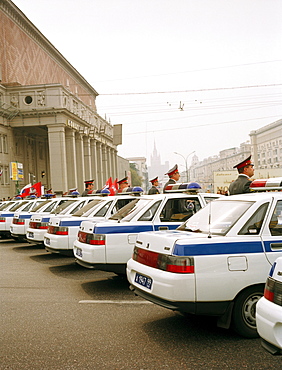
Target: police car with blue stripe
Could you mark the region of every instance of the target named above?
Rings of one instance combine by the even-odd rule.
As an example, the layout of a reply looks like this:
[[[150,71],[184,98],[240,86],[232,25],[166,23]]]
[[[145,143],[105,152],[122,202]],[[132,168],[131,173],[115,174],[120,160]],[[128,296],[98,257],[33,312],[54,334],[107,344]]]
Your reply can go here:
[[[181,223],[204,206],[210,201],[221,196],[217,194],[203,193],[196,193],[195,190],[199,190],[199,185],[195,183],[189,183],[187,184],[175,184],[171,190],[167,189],[168,193],[153,195],[144,195],[132,201],[109,219],[104,222],[97,222],[83,221],[80,226],[77,239],[74,243],[74,252],[77,263],[85,267],[99,269],[114,272],[118,274],[125,274],[127,261],[131,257],[136,239],[138,233],[147,231],[176,229]]]
[[[233,327],[237,332],[243,336],[251,338],[257,336],[255,311],[257,302],[263,294],[265,281],[269,270],[276,258],[282,255],[282,192],[264,192],[235,195],[218,199],[212,202],[189,219],[175,231],[140,233],[137,238],[132,258],[127,262],[127,276],[133,291],[138,295],[152,302],[172,310],[198,315],[210,315],[218,317],[218,326],[225,328]],[[282,177],[278,182],[278,189],[282,191]],[[272,181],[267,189],[276,189]],[[255,186],[257,191],[261,187],[261,183]]]
[[[265,349],[273,355],[282,355],[282,257],[278,257],[272,267],[267,278],[264,291],[264,295],[258,302],[256,308],[256,319],[258,332],[262,339],[261,343],[264,349]],[[282,224],[282,210],[281,208],[280,217],[280,224]]]
[[[26,240],[26,233],[29,226],[29,223],[32,216],[39,213],[45,215],[51,212],[61,206],[60,210],[67,206],[67,202],[72,200],[72,198],[65,198],[53,198],[49,199],[37,198],[33,200],[39,203],[37,206],[31,209],[22,209],[21,211],[15,212],[12,222],[10,226],[10,232],[12,237],[17,240],[21,241]]]
[[[67,215],[70,215],[78,211],[85,206],[95,198],[91,197],[76,197],[72,198],[68,197],[64,197],[65,201],[60,207],[56,207],[48,212],[41,213],[39,212],[32,215],[30,219],[28,228],[26,230],[26,238],[28,242],[38,244],[44,244],[44,235],[48,228],[50,219],[56,215],[58,217],[63,217]]]
[[[77,212],[71,215],[59,215],[51,217],[44,235],[44,243],[46,251],[53,253],[59,253],[73,256],[73,245],[79,231],[79,227],[84,220],[94,221],[97,222],[105,220],[112,216],[121,208],[132,201],[137,198],[133,194],[126,194],[115,196],[100,197],[96,196],[90,203],[82,208]],[[39,236],[37,231],[37,240]]]

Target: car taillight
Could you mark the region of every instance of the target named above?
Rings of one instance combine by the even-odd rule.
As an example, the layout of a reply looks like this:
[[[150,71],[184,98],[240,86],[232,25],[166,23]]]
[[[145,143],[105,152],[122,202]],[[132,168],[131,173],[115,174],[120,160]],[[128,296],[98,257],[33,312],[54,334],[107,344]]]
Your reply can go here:
[[[169,272],[180,273],[194,273],[194,258],[192,257],[180,256],[176,256],[166,255],[135,247],[133,254],[133,260],[145,265],[162,270]]]
[[[57,227],[56,230],[55,234],[58,235],[68,235],[68,228],[66,227]]]
[[[19,225],[24,225],[25,223],[25,219],[17,218],[13,218],[13,222],[11,223]]]
[[[4,217],[0,217],[0,222],[6,222],[6,218]]]
[[[68,235],[68,228],[66,227],[62,227],[50,226],[49,224],[48,228],[47,233],[51,234],[60,235]],[[47,224],[48,226],[48,223]]]
[[[48,222],[40,222],[30,221],[29,226],[29,228],[38,229],[48,229]]]
[[[78,241],[79,241],[83,243],[94,245],[105,245],[105,235],[103,234],[96,234],[79,231],[78,236]]]
[[[270,277],[267,278],[269,279],[267,279],[264,291],[264,297],[268,300],[280,306],[282,306],[282,282],[276,280]]]

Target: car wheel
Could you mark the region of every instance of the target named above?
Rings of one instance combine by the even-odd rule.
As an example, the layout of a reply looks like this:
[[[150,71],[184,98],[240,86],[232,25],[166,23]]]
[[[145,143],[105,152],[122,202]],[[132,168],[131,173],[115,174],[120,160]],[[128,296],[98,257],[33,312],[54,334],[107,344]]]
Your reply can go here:
[[[258,334],[256,326],[256,304],[263,295],[264,286],[257,286],[248,288],[239,294],[235,301],[232,316],[232,326],[235,331],[239,334],[247,338],[254,338],[258,337]]]

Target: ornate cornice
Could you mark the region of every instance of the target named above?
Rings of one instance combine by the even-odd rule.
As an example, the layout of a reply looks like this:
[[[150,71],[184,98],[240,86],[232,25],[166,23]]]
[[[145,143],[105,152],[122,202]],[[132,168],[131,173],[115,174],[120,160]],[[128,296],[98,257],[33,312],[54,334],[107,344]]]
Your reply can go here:
[[[31,38],[54,60],[65,70],[81,85],[86,89],[91,92],[92,95],[98,96],[97,92],[84,78],[63,56],[49,41],[33,24],[18,7],[9,0],[0,0],[0,10],[1,10]]]

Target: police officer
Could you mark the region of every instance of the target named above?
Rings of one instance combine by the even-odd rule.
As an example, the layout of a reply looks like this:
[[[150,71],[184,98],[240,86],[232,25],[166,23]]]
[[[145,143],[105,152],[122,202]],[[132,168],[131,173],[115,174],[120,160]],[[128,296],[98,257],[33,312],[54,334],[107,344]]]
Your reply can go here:
[[[120,193],[126,188],[128,188],[128,177],[124,177],[124,178],[118,181],[117,180],[118,185],[118,189],[117,192]]]
[[[82,194],[81,196],[84,196],[82,197],[89,195],[87,194],[91,194],[93,189],[94,184],[92,183],[94,183],[94,179],[90,180],[88,180],[84,181],[85,185],[85,189]]]
[[[163,193],[167,192],[165,190],[168,184],[174,184],[179,180],[180,176],[178,169],[178,165],[176,163],[175,166],[170,169],[165,175],[168,175],[169,177],[169,179],[165,185],[164,184]]]
[[[238,194],[247,193],[251,192],[250,187],[251,182],[253,182],[249,179],[254,175],[254,164],[251,163],[251,156],[248,157],[248,158],[233,167],[233,168],[237,168],[239,175],[237,179],[230,184],[229,189],[229,194],[231,195]]]
[[[153,179],[149,181],[152,183],[152,187],[149,189],[148,194],[149,195],[155,194],[159,194],[160,193],[158,187],[157,189],[158,183],[158,177],[156,177]]]

